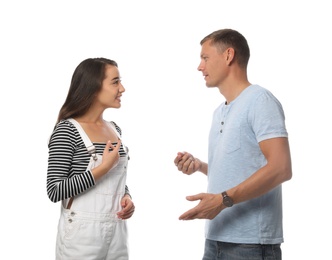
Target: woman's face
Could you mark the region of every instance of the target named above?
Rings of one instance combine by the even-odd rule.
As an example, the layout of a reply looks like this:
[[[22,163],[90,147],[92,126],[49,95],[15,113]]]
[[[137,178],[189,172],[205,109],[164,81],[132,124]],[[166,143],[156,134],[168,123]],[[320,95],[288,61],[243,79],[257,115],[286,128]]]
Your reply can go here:
[[[107,65],[105,69],[105,76],[106,76],[102,83],[102,87],[100,91],[97,95],[96,102],[100,102],[99,103],[106,108],[120,108],[121,106],[121,98],[122,94],[125,90],[121,82],[121,80],[118,68],[116,66],[108,65]]]

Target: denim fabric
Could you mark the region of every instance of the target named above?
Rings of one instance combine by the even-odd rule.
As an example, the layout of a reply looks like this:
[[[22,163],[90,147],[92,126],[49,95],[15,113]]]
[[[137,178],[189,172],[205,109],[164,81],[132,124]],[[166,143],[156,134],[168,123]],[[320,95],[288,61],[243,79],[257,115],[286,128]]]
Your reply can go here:
[[[227,243],[216,241],[206,239],[205,244],[205,251],[202,260],[281,260],[282,256],[280,244],[271,244],[267,245],[255,244],[243,244]]]

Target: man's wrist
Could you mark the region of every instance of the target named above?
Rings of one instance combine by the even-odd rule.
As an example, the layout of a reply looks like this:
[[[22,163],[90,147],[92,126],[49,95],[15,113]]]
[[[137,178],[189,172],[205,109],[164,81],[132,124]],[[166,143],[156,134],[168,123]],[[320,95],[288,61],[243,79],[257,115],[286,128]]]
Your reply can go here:
[[[196,171],[198,171],[202,172],[202,165],[203,165],[201,161],[202,160],[197,159],[199,158],[194,158],[195,162],[197,160],[198,161],[198,165],[199,165]]]
[[[223,191],[221,194],[222,198],[222,204],[226,207],[232,207],[234,205],[234,201],[233,200],[227,193],[227,191]]]

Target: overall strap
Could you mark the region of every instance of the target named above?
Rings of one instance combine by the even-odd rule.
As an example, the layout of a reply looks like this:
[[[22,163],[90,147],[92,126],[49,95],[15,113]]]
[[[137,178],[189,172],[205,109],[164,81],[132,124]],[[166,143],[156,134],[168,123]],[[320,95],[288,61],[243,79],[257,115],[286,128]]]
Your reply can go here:
[[[119,139],[121,139],[120,133],[118,132],[115,126],[115,123],[111,121],[112,122],[107,122],[108,124],[116,134]]]
[[[89,153],[93,158],[95,160],[97,160],[96,151],[95,147],[87,135],[82,127],[75,119],[71,118],[70,118],[67,120],[74,124],[77,129],[79,132]]]
[[[87,135],[82,127],[77,121],[72,118],[69,118],[68,121],[69,121],[74,124],[74,125],[80,134],[83,140],[88,152],[93,158],[95,160],[97,160],[96,150],[95,147]],[[71,197],[67,205],[66,209],[70,209],[74,199],[74,197]]]

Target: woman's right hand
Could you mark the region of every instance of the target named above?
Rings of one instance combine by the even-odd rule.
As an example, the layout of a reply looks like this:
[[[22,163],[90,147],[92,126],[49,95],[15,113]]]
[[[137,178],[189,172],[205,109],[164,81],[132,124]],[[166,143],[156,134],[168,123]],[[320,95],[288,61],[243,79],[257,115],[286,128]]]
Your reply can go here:
[[[119,138],[118,141],[116,145],[113,145],[110,140],[107,142],[105,148],[103,152],[102,160],[102,164],[109,170],[106,171],[108,171],[113,168],[117,165],[120,157],[119,151],[121,146],[121,141]],[[110,148],[112,149],[110,152]]]
[[[115,167],[118,163],[120,156],[119,152],[121,144],[121,140],[119,138],[118,141],[116,145],[112,145],[111,141],[107,141],[102,157],[102,161],[100,165],[92,169],[91,171],[95,180],[97,180],[107,173],[110,170]],[[112,149],[110,152],[110,148]]]

